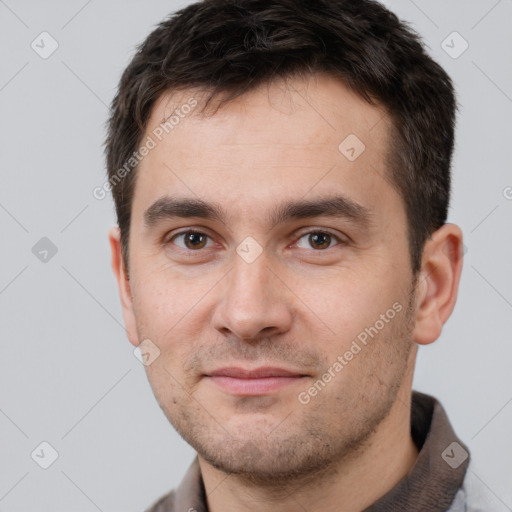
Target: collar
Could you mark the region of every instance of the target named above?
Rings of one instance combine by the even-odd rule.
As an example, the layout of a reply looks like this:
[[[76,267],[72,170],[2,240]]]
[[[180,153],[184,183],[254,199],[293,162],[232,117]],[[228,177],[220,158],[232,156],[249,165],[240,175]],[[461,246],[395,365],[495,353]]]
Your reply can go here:
[[[363,512],[395,512],[399,511],[416,512],[445,512],[450,506],[457,492],[462,485],[469,462],[469,450],[456,435],[452,427],[444,409],[438,400],[431,396],[413,390],[411,409],[411,434],[419,452],[417,460],[406,476],[400,482]],[[166,512],[194,510],[198,512],[207,512],[206,497],[197,455],[189,468],[178,488],[159,500],[148,512]]]
[[[418,512],[422,511],[435,512],[446,512],[449,508],[463,482],[469,462],[469,450],[456,435],[444,409],[438,400],[431,396],[414,391],[412,395],[411,416],[411,435],[419,451],[417,460],[407,475],[387,493],[363,512],[394,512],[399,511]]]

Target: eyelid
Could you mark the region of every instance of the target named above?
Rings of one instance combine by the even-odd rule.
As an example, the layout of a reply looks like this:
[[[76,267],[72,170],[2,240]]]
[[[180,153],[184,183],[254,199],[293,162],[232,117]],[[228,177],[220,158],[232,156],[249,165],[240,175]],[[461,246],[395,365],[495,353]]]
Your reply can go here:
[[[327,234],[336,239],[339,242],[333,246],[326,249],[317,250],[313,249],[309,249],[310,252],[321,253],[325,253],[332,249],[334,249],[336,246],[345,245],[349,243],[348,237],[345,235],[343,236],[339,234],[334,232],[327,228],[314,227],[310,227],[303,231],[302,231],[294,235],[295,240],[294,245],[298,243],[298,241],[304,237],[304,236],[316,233],[320,233]]]
[[[176,236],[192,232],[195,233],[204,234],[210,236],[211,239],[213,237],[210,235],[211,231],[208,227],[203,226],[185,225],[184,226],[170,230],[163,235],[162,240],[164,243],[169,241]]]
[[[172,242],[177,237],[193,233],[193,234],[197,234],[205,236],[214,242],[213,237],[203,228],[186,228],[181,231],[179,231],[163,238],[163,245],[166,245]],[[197,251],[181,248],[183,247],[176,246],[180,250],[191,253],[203,251],[210,248],[212,247],[208,247],[196,250]]]

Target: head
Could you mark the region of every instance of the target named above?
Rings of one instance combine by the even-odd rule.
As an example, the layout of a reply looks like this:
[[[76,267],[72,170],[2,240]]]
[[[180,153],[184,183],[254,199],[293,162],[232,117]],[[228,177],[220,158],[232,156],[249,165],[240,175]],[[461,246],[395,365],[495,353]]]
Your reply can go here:
[[[112,108],[106,143],[107,165],[119,226],[110,233],[114,270],[118,279],[128,336],[134,346],[147,339],[158,357],[145,367],[157,400],[172,424],[206,461],[221,469],[265,480],[310,472],[341,456],[356,453],[411,385],[416,345],[434,342],[454,307],[461,268],[461,232],[446,221],[450,192],[450,166],[453,144],[455,97],[449,77],[426,53],[417,35],[380,4],[370,1],[230,1],[194,3],[169,17],[148,36],[123,74]],[[259,393],[230,388],[229,378],[214,375],[219,369],[236,366],[245,370],[270,366],[286,369],[295,376]]]

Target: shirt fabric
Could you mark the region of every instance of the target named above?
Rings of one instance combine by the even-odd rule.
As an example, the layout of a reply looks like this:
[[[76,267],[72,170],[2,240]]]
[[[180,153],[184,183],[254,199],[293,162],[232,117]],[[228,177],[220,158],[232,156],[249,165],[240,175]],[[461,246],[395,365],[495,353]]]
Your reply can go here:
[[[491,492],[475,472],[467,446],[456,436],[444,409],[438,400],[431,396],[413,390],[411,408],[411,434],[419,452],[416,462],[407,475],[383,496],[362,512],[510,512],[510,509]],[[196,456],[178,487],[159,499],[145,512],[208,512],[205,491],[197,456]]]

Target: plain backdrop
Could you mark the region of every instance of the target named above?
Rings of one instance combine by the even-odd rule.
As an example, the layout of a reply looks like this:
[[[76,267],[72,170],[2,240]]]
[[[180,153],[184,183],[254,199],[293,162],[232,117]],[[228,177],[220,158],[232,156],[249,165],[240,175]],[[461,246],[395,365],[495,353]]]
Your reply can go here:
[[[0,254],[0,512],[139,511],[179,483],[195,453],[170,426],[154,399],[143,369],[125,335],[117,289],[111,270],[107,231],[115,222],[112,199],[95,200],[91,191],[105,182],[103,147],[108,107],[123,71],[135,49],[161,19],[189,2],[154,0],[70,0],[66,1],[0,0]],[[512,281],[512,30],[512,2],[508,0],[451,1],[439,0],[395,0],[385,3],[422,35],[432,55],[454,79],[460,105],[453,171],[453,196],[448,220],[462,227],[467,250],[456,308],[438,341],[419,350],[414,388],[435,395],[445,407],[457,434],[470,447],[479,478],[512,510]],[[50,444],[59,456],[47,470],[39,466],[56,455],[43,441]]]

